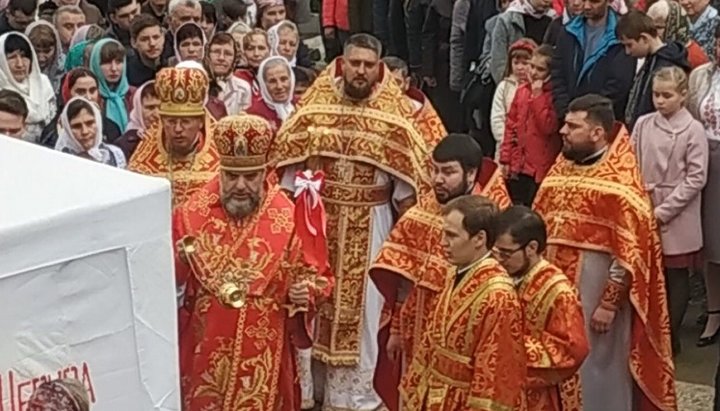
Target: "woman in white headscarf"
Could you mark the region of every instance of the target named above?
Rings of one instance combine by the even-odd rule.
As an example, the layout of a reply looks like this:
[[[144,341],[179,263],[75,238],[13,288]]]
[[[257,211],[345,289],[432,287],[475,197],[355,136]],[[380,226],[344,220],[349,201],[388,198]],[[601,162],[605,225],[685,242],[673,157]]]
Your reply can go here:
[[[43,74],[47,76],[53,86],[56,93],[59,91],[60,81],[62,77],[65,57],[59,35],[55,27],[46,21],[42,20],[37,20],[29,25],[26,29],[25,33],[31,43],[38,58],[38,63]]]
[[[277,130],[288,119],[295,109],[294,89],[295,85],[295,76],[290,64],[283,56],[273,56],[267,58],[262,62],[258,71],[257,79],[259,84],[261,99],[255,100],[247,111],[250,114],[254,114],[265,118]]]
[[[297,65],[297,53],[300,43],[300,38],[298,28],[292,21],[285,20],[269,28],[267,33],[272,55],[285,57],[293,68]]]
[[[207,41],[204,30],[197,23],[189,22],[184,24],[175,32],[174,39],[174,45],[175,57],[169,63],[174,66],[181,62],[190,60],[202,63],[204,58],[205,48]]]
[[[55,150],[89,159],[118,168],[125,168],[126,162],[124,154],[118,147],[103,143],[102,122],[102,115],[96,105],[82,97],[73,97],[66,105],[60,117],[60,131],[58,140],[55,146]]]
[[[47,76],[42,73],[38,63],[38,59],[30,42],[26,36],[17,32],[10,32],[0,36],[0,52],[4,53],[0,59],[0,88],[10,89],[19,93],[28,105],[29,113],[26,122],[26,133],[23,139],[33,142],[37,141],[46,125],[54,118],[56,111],[56,96],[52,85]]]

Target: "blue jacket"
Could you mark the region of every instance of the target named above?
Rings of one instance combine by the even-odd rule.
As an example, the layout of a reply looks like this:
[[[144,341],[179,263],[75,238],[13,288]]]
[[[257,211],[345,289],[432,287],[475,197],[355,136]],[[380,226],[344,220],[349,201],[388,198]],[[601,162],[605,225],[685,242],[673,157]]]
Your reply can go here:
[[[563,119],[570,101],[580,96],[591,93],[602,95],[612,100],[617,120],[623,120],[628,95],[632,85],[637,61],[626,54],[615,33],[618,15],[610,8],[605,31],[596,50],[586,58],[585,43],[585,17],[578,16],[568,22],[563,30],[559,33],[551,66],[551,74],[554,102],[557,115]]]

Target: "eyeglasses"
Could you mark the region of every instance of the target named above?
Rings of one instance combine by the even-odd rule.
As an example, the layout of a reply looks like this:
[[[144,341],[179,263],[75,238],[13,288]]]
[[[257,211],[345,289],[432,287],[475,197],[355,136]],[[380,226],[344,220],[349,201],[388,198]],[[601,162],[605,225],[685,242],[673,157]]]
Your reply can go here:
[[[513,250],[504,249],[500,249],[496,247],[495,246],[492,250],[493,254],[499,259],[500,259],[504,260],[509,258],[513,255],[519,251],[523,250],[528,244],[526,243]]]

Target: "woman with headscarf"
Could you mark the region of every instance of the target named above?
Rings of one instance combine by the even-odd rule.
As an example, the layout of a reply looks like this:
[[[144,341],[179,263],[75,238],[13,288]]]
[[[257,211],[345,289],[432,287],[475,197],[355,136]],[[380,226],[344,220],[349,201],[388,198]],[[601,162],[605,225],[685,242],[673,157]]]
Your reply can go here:
[[[51,83],[47,76],[42,73],[39,66],[37,57],[31,44],[26,36],[17,32],[10,32],[0,36],[0,49],[5,54],[0,60],[0,88],[5,88],[18,92],[23,98],[28,106],[29,112],[26,122],[26,133],[23,139],[33,142],[37,142],[44,127],[55,117],[56,107],[55,94]]]
[[[96,76],[86,68],[79,67],[72,70],[65,75],[62,80],[58,102],[58,108],[63,107],[65,103],[74,97],[82,97],[95,103],[102,111],[103,101],[100,96],[98,82]],[[60,113],[58,113],[51,123],[46,126],[42,133],[39,143],[44,146],[54,148],[58,139],[60,124]],[[111,120],[106,117],[102,117],[103,122],[102,126],[104,142],[114,144],[117,139],[121,136],[118,126]]]
[[[89,68],[98,79],[99,91],[104,101],[104,115],[116,123],[121,132],[124,132],[127,126],[129,113],[132,106],[132,91],[126,76],[126,49],[115,39],[103,39],[95,43],[91,52]]]
[[[174,66],[181,62],[190,60],[202,63],[205,51],[205,46],[207,42],[203,29],[197,24],[192,22],[184,23],[175,33],[174,38],[174,46],[175,56],[169,60],[169,65]]]
[[[235,72],[235,76],[239,78],[242,82],[242,86],[246,95],[251,95],[251,102],[260,98],[260,89],[256,78],[260,65],[266,58],[270,56],[270,50],[267,33],[260,29],[254,29],[243,37],[243,55],[245,59],[246,65]]]
[[[145,136],[145,131],[152,127],[157,125],[160,121],[159,109],[160,105],[160,101],[155,89],[153,80],[145,83],[135,91],[133,98],[133,108],[131,112],[127,130],[115,143],[124,153],[125,158],[129,160],[132,156],[139,143]]]
[[[55,149],[62,152],[93,160],[113,167],[124,168],[127,164],[123,153],[119,148],[103,142],[102,123],[102,116],[97,106],[90,101],[82,97],[73,97],[65,107],[61,115],[59,136]]]
[[[715,57],[715,44],[714,40],[716,28],[720,25],[720,20],[718,10],[713,7],[710,0],[681,0],[680,4],[685,10],[690,20],[690,35],[703,49],[710,60],[714,61]]]
[[[269,28],[267,34],[272,56],[284,56],[293,68],[297,65],[297,53],[300,42],[299,30],[293,21],[285,20]]]
[[[34,391],[27,403],[26,411],[89,411],[89,407],[90,401],[86,389],[81,382],[75,379],[66,378],[47,381],[39,385]]]
[[[235,41],[237,48],[240,52],[240,57],[236,60],[237,68],[241,68],[247,65],[246,60],[244,56],[243,41],[245,35],[251,32],[252,28],[243,22],[239,21],[232,24],[227,31],[233,38]]]
[[[47,76],[51,83],[55,92],[59,91],[60,80],[62,76],[62,69],[64,65],[65,56],[62,51],[62,45],[56,28],[51,24],[43,20],[39,20],[30,24],[27,28],[25,32],[33,47],[38,58],[38,63],[43,74]]]
[[[85,61],[84,57],[86,48],[94,42],[104,36],[104,30],[96,25],[84,25],[77,30],[70,43],[68,52],[65,58],[64,67],[66,72],[85,65]]]
[[[294,96],[295,76],[290,64],[283,56],[273,56],[264,60],[259,69],[258,81],[260,89],[261,99],[255,100],[247,112],[265,118],[273,127],[277,131],[285,120],[286,121],[294,111],[294,105],[295,101]]]
[[[708,62],[709,58],[701,46],[694,40],[690,37],[690,22],[686,12],[679,3],[673,0],[659,0],[650,6],[646,14],[653,20],[660,37],[665,43],[674,41],[683,44],[687,50],[688,60],[692,70]]]

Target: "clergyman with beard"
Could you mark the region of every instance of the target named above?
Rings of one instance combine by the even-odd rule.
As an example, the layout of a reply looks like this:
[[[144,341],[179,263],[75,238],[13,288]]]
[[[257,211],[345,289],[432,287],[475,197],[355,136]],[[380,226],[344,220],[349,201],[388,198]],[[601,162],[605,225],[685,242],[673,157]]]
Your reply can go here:
[[[315,317],[315,334],[313,354],[325,366],[326,374],[323,406],[328,409],[373,410],[381,407],[382,401],[371,385],[378,354],[377,330],[383,303],[381,295],[368,279],[367,270],[392,228],[395,212],[400,215],[416,203],[420,182],[427,179],[426,159],[430,149],[412,121],[414,108],[381,60],[382,46],[377,39],[367,34],[355,34],[346,42],[342,56],[333,61],[307,90],[298,108],[278,132],[271,156],[277,162],[283,187],[295,192],[294,177],[296,171],[308,168],[324,170],[326,182],[322,195],[327,214],[327,233],[330,263],[337,282],[332,299],[320,308],[321,315]],[[300,366],[306,369],[301,378],[303,403],[309,405],[313,402],[313,383],[310,371],[310,351],[300,353]]]
[[[653,208],[647,190],[641,178],[637,159],[631,147],[629,134],[623,125],[615,121],[612,102],[608,98],[593,94],[588,94],[571,101],[560,132],[563,139],[562,157],[557,161],[541,184],[533,206],[547,223],[547,259],[563,271],[580,292],[591,351],[580,369],[583,406],[585,411],[632,411],[633,404],[646,403],[657,409],[676,409],[670,330],[662,263],[662,250]]]
[[[398,409],[398,387],[400,376],[395,371],[406,367],[397,367],[398,363],[409,365],[425,329],[424,322],[433,312],[437,296],[443,291],[447,279],[454,276],[454,268],[446,259],[441,243],[443,222],[441,211],[441,206],[458,197],[469,194],[483,195],[503,209],[512,205],[499,166],[489,158],[484,156],[480,146],[470,135],[453,133],[442,139],[436,146],[431,154],[432,174],[429,179],[432,186],[430,192],[420,196],[418,203],[399,219],[370,269],[371,278],[385,298],[386,309],[393,314],[391,320],[381,325],[378,338],[381,342],[380,353],[374,384],[387,406],[393,411]]]
[[[176,264],[177,283],[182,299],[180,310],[180,366],[184,409],[190,411],[222,408],[230,400],[235,409],[251,409],[295,411],[301,408],[296,396],[297,373],[292,352],[310,345],[310,338],[305,332],[305,314],[289,315],[288,304],[310,311],[316,294],[329,292],[329,288],[318,289],[301,276],[301,248],[294,231],[294,204],[277,184],[267,160],[267,153],[274,136],[273,127],[262,118],[250,114],[222,118],[212,133],[220,155],[220,173],[174,212],[173,231],[177,255]],[[212,390],[205,390],[208,375],[214,375],[219,354],[235,372]],[[268,373],[268,363],[280,369]],[[258,373],[266,373],[267,379],[256,379]],[[248,389],[258,394],[247,396]]]

